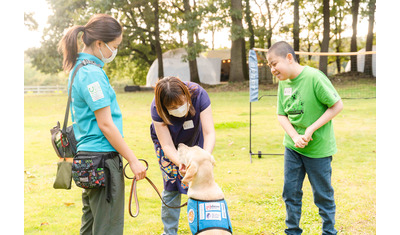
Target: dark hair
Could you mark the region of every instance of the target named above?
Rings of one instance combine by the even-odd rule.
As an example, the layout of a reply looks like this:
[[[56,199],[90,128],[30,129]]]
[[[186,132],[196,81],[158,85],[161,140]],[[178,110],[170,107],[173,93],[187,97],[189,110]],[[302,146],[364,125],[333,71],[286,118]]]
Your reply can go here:
[[[181,97],[184,96],[186,97],[187,101],[190,105],[189,112],[193,117],[196,112],[192,104],[191,100],[192,94],[195,90],[194,87],[190,88],[178,78],[170,76],[172,77],[165,77],[161,79],[156,83],[155,90],[155,104],[158,115],[163,119],[164,123],[168,125],[172,125],[170,121],[170,116],[166,107],[173,105],[181,105],[182,103]]]
[[[269,48],[267,53],[273,53],[277,56],[281,57],[286,58],[287,54],[292,54],[293,58],[295,62],[298,62],[294,50],[291,45],[284,41],[280,41],[275,43]]]
[[[122,27],[118,21],[110,15],[104,14],[97,14],[92,16],[88,22],[85,26],[74,26],[70,28],[60,41],[58,49],[63,55],[63,69],[68,72],[73,68],[76,62],[78,55],[78,33],[83,32],[82,38],[83,42],[86,46],[91,46],[96,40],[100,40],[106,43],[114,40],[119,37],[122,33]]]

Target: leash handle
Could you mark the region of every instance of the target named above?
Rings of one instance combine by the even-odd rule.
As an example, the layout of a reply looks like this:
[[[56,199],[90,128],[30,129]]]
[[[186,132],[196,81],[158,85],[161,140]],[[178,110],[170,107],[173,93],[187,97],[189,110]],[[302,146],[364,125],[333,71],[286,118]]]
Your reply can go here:
[[[139,214],[139,203],[137,195],[137,179],[134,177],[128,177],[126,173],[126,167],[130,164],[128,163],[124,166],[124,170],[123,172],[126,178],[131,179],[133,179],[131,187],[131,190],[129,200],[129,214],[134,218],[138,216]],[[153,188],[156,192],[162,202],[165,206],[169,208],[176,209],[183,207],[187,205],[187,202],[179,206],[171,206],[167,205],[165,201],[162,198],[161,194],[155,184],[146,176],[145,178]],[[131,205],[132,207],[132,198],[133,194],[134,196],[136,207],[136,213],[132,215]],[[143,159],[138,159],[141,161],[145,162],[146,166],[146,172],[148,169],[148,165],[147,161]]]
[[[126,168],[129,164],[128,162],[124,167],[124,168],[123,172],[125,177],[129,179],[135,179],[135,177],[131,177],[127,176],[126,172]],[[146,165],[146,171],[148,170],[149,166],[147,161],[143,159],[138,159],[139,161],[143,161]]]

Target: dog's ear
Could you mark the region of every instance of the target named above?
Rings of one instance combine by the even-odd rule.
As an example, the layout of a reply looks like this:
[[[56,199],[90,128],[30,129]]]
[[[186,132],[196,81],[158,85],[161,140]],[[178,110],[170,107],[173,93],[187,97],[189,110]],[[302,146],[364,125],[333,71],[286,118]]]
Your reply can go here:
[[[188,151],[187,146],[183,144],[179,144],[179,146],[177,150],[178,154],[177,156],[179,161],[180,161],[185,164],[187,163],[187,161],[186,156]]]
[[[210,155],[210,159],[213,166],[217,165],[215,164],[215,160],[213,156],[214,155]]]
[[[188,184],[191,180],[192,182],[193,178],[196,174],[198,169],[197,164],[197,163],[191,161],[187,167],[186,173],[183,179],[182,180],[183,183]]]

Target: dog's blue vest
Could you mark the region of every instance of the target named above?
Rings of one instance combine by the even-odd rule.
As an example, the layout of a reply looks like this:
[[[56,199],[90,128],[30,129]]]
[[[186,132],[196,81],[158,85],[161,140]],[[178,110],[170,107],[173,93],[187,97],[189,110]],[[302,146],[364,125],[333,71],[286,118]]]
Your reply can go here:
[[[228,231],[232,233],[232,228],[231,223],[228,212],[228,208],[225,199],[218,200],[202,201],[191,198],[188,199],[187,210],[189,223],[192,234],[197,234],[203,231],[211,229],[219,229]]]

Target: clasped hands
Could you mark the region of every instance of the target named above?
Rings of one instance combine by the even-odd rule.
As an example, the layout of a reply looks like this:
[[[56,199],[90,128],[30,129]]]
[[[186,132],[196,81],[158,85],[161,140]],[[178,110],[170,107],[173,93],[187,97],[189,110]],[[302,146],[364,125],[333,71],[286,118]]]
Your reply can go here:
[[[309,128],[307,128],[303,136],[298,134],[291,139],[294,141],[294,146],[298,148],[303,148],[308,145],[309,142],[313,140],[312,137],[313,131],[309,130]]]

